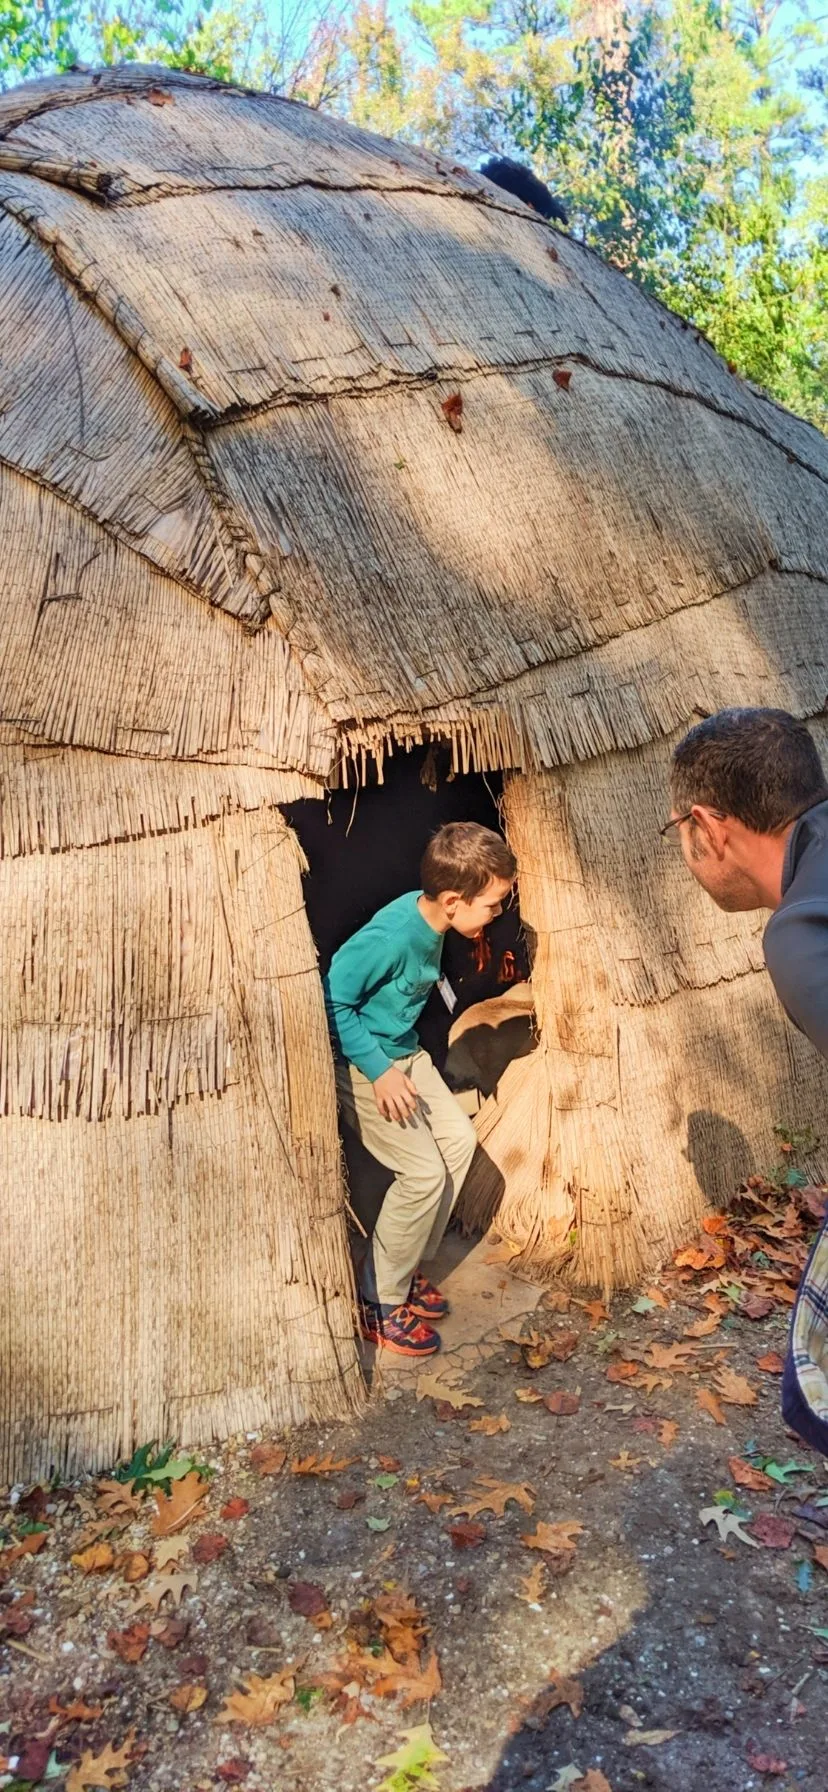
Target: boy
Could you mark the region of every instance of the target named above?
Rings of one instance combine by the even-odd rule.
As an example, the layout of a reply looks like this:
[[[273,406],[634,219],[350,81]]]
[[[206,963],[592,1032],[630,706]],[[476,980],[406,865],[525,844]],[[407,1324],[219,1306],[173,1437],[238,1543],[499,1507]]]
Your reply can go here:
[[[499,914],[515,879],[516,861],[501,835],[470,821],[441,827],[427,847],[421,866],[421,890],[409,892],[384,907],[335,954],[324,982],[326,1006],[336,1054],[337,1089],[344,1117],[376,1160],[397,1173],[384,1198],[361,1272],[361,1323],[364,1337],[398,1354],[426,1358],[441,1348],[433,1323],[448,1314],[448,1302],[420,1271],[420,1263],[436,1253],[477,1146],[474,1128],[420,1044],[414,1027],[439,978],[444,938],[450,928],[471,939]]]

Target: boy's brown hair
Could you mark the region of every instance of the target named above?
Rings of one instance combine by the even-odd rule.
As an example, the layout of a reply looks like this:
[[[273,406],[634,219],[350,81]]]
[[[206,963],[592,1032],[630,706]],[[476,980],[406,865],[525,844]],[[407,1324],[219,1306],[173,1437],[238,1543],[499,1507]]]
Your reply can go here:
[[[471,901],[482,892],[493,878],[514,881],[517,868],[516,860],[503,836],[475,822],[452,822],[441,827],[431,839],[422,860],[420,874],[423,893],[433,899],[446,891],[457,892],[465,901]]]

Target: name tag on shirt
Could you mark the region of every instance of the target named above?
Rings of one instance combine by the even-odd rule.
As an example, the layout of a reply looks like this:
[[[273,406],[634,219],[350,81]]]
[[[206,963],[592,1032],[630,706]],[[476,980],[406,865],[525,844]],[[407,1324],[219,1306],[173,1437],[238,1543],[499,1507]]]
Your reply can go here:
[[[439,979],[436,986],[450,1014],[453,1013],[457,1005],[457,996],[452,987],[447,977],[443,974]]]

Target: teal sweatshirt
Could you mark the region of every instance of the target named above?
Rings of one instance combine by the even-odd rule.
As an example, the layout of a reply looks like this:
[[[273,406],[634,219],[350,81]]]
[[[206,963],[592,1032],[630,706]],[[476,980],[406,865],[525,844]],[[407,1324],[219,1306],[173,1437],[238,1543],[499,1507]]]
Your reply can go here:
[[[414,1027],[439,976],[444,936],[433,930],[418,909],[419,890],[401,896],[383,908],[336,952],[323,983],[328,1020],[336,1051],[374,1083],[395,1061],[409,1056],[421,1049]]]

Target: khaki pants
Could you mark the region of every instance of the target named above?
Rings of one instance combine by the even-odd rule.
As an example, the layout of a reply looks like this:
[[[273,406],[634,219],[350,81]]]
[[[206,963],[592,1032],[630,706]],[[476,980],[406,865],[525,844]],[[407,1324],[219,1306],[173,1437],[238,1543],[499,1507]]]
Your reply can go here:
[[[398,1067],[414,1082],[419,1098],[417,1111],[407,1123],[385,1120],[378,1111],[372,1084],[354,1065],[336,1062],[336,1084],[343,1116],[371,1155],[397,1173],[383,1200],[362,1273],[364,1295],[385,1305],[397,1306],[406,1300],[413,1274],[423,1260],[435,1255],[471,1163],[477,1142],[475,1130],[424,1050],[398,1062]]]

